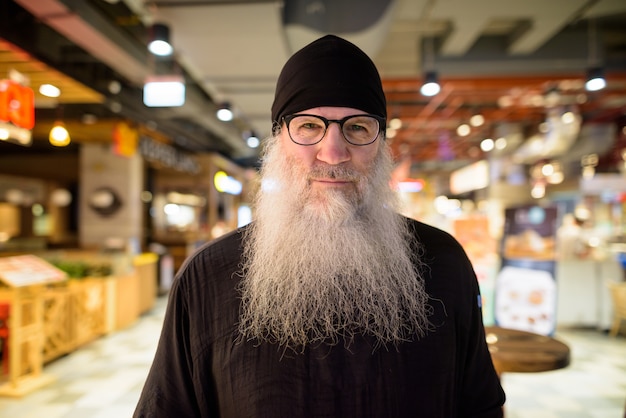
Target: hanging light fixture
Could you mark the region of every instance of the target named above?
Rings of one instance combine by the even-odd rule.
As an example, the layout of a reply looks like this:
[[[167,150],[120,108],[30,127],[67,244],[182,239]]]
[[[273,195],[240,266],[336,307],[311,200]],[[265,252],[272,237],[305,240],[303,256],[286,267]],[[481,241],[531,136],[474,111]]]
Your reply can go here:
[[[606,87],[606,82],[603,69],[599,64],[599,60],[597,56],[597,40],[595,22],[594,20],[589,20],[588,29],[589,55],[590,67],[587,71],[587,77],[585,87],[587,91],[597,91]]]
[[[439,93],[441,89],[440,85],[439,85],[437,72],[433,69],[434,65],[434,53],[433,40],[431,36],[425,44],[426,48],[426,52],[424,55],[425,63],[424,67],[426,68],[424,75],[424,81],[420,89],[421,94],[425,96],[433,96]]]
[[[49,142],[53,145],[59,147],[63,147],[68,145],[71,141],[69,133],[61,121],[56,121],[53,125],[52,129],[50,130],[49,137]]]
[[[441,89],[440,84],[439,86],[438,80],[437,73],[433,71],[425,73],[424,82],[420,89],[421,94],[425,96],[433,96],[439,93]]]
[[[606,81],[604,77],[604,72],[602,68],[598,67],[589,69],[587,73],[587,77],[585,87],[587,91],[597,91],[602,89],[606,87]]]
[[[170,42],[170,31],[169,27],[165,24],[161,23],[156,23],[151,26],[150,31],[150,40],[148,46],[149,51],[155,55],[162,56],[170,56],[173,52],[173,47]]]

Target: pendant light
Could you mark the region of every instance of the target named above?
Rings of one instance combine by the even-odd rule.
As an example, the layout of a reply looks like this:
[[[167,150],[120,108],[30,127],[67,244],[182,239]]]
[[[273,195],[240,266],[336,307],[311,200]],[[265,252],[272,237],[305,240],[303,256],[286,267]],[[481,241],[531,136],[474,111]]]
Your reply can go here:
[[[49,142],[53,145],[58,147],[62,147],[66,146],[70,144],[71,140],[69,133],[61,121],[55,121],[52,128],[50,131],[49,136]]]
[[[438,79],[437,72],[433,69],[434,65],[434,54],[433,37],[429,37],[426,41],[425,45],[426,49],[426,53],[424,55],[425,64],[424,81],[420,89],[421,94],[428,97],[437,95],[441,89]]]
[[[595,22],[593,19],[590,19],[588,25],[589,56],[590,66],[587,71],[587,76],[585,85],[586,91],[598,91],[606,87],[606,82],[603,69],[599,64],[599,60],[597,56],[597,38]]]
[[[149,51],[155,55],[162,56],[170,56],[173,52],[173,47],[170,41],[170,31],[169,27],[165,24],[161,23],[156,23],[151,26],[150,31],[150,40],[148,46]]]
[[[420,89],[421,94],[425,96],[433,96],[438,94],[441,89],[438,80],[437,73],[433,71],[425,72],[424,82]]]
[[[587,91],[597,91],[602,89],[606,87],[606,81],[604,77],[604,73],[602,67],[596,67],[588,70],[587,75],[586,84],[585,82],[585,87]]]

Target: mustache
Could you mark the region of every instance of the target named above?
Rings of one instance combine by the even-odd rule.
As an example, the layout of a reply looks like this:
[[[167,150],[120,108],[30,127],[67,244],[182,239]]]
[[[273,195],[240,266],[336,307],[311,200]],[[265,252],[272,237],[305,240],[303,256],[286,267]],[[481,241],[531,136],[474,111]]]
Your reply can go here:
[[[307,178],[309,179],[328,178],[337,180],[348,181],[357,181],[362,175],[356,170],[350,167],[341,165],[335,166],[328,165],[324,164],[320,164],[312,167],[308,174]]]

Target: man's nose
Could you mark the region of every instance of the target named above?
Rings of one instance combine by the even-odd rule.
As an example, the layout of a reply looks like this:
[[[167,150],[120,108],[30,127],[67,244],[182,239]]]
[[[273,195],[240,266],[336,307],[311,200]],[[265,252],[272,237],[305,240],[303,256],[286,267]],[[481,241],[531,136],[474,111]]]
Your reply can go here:
[[[330,123],[326,131],[324,138],[320,141],[317,156],[318,160],[334,165],[350,160],[349,144],[348,143],[343,136],[340,125],[337,123]]]

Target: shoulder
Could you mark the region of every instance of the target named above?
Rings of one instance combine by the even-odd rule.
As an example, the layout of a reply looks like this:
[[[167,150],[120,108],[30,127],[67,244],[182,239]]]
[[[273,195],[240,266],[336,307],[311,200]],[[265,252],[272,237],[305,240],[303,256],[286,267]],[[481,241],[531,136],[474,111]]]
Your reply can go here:
[[[243,237],[248,226],[237,229],[205,243],[195,250],[185,261],[181,267],[184,269],[189,264],[199,264],[214,263],[240,257],[242,248]]]
[[[404,217],[409,232],[420,245],[426,249],[442,246],[454,247],[459,250],[462,250],[460,243],[449,233],[443,230],[428,224],[410,218]]]
[[[465,251],[461,245],[450,233],[438,228],[410,218],[406,218],[407,228],[411,237],[422,264],[427,267],[433,277],[447,277],[451,280],[459,280],[463,277],[474,278],[472,265]]]
[[[182,282],[187,286],[194,287],[199,286],[203,287],[211,283],[219,282],[221,278],[228,277],[232,277],[240,268],[243,248],[242,243],[247,227],[242,227],[228,233],[216,239],[209,241],[201,246],[188,256],[179,269],[176,275],[176,282]]]

